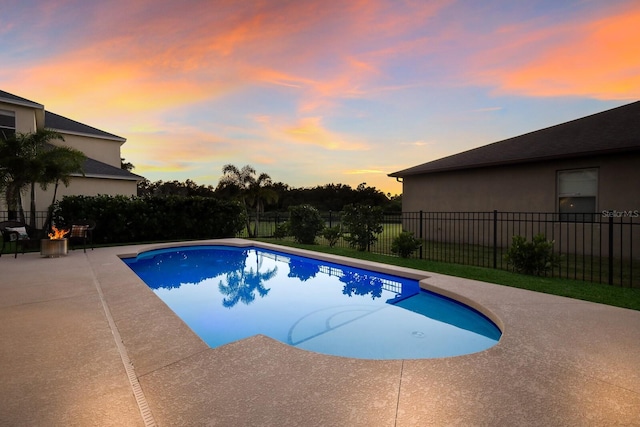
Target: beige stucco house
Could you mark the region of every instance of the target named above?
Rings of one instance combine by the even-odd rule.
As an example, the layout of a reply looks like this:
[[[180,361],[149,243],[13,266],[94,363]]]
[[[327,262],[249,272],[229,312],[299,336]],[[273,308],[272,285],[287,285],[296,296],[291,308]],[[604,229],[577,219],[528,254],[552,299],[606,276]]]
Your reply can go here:
[[[68,187],[60,186],[57,193],[58,200],[67,195],[121,195],[132,196],[137,194],[137,183],[145,178],[121,169],[121,146],[125,143],[126,139],[45,110],[43,105],[0,90],[0,133],[5,136],[9,136],[16,132],[26,133],[45,128],[57,131],[64,136],[64,141],[51,141],[57,145],[65,145],[83,152],[88,157],[83,167],[85,176],[79,175],[73,177]],[[39,187],[36,196],[36,210],[46,211],[52,200],[51,189],[44,193]],[[7,209],[4,201],[0,199],[0,211]],[[24,210],[28,210],[28,199],[23,197]]]
[[[508,247],[514,234],[529,238],[539,233],[556,242],[556,248],[563,254],[592,254],[598,257],[639,259],[640,228],[640,101],[599,113],[490,144],[393,173],[389,176],[403,181],[403,212],[419,212],[423,222],[405,222],[403,227],[426,239],[475,245]]]
[[[504,211],[509,212],[544,212],[569,213],[640,210],[640,101],[561,124],[508,139],[389,174],[403,181],[403,211],[460,212]]]

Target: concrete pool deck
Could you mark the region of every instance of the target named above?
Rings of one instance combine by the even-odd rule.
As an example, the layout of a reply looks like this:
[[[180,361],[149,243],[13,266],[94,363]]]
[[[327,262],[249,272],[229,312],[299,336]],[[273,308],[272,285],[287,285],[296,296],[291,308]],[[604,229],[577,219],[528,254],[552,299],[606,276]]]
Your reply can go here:
[[[431,273],[410,272],[430,276],[425,282],[474,301],[498,319],[504,331],[501,341],[491,349],[471,355],[439,359],[377,361],[342,358],[305,352],[260,335],[210,350],[117,256],[156,246],[142,245],[71,251],[65,258],[41,258],[39,253],[0,257],[0,426],[98,425],[103,426],[197,425],[242,426],[607,426],[640,426],[640,312]],[[227,242],[242,245],[248,242],[232,238]]]

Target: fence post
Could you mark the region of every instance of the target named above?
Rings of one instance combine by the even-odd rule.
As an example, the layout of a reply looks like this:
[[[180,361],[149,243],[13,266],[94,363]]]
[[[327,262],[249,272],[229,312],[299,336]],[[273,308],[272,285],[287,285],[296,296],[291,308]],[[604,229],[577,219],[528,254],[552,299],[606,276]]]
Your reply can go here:
[[[613,215],[609,215],[609,236],[608,240],[609,245],[608,252],[608,284],[613,286],[613,276],[614,258],[613,260],[614,252],[613,247],[614,243],[613,230],[614,220]]]
[[[423,212],[424,211],[420,210],[419,215],[419,237],[422,242],[423,240]],[[423,248],[424,244],[421,244],[419,250],[419,258],[423,260]]]
[[[493,213],[493,268],[496,269],[497,267],[497,210],[494,210]]]
[[[333,211],[329,210],[329,228],[332,228],[332,212]]]

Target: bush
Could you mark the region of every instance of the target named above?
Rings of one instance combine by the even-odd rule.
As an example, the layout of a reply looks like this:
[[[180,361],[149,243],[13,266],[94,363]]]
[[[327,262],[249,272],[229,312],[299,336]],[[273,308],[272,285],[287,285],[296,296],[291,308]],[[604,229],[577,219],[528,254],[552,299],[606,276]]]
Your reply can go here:
[[[356,204],[350,204],[344,206],[342,213],[342,224],[350,235],[344,237],[349,243],[351,247],[355,247],[360,251],[364,251],[368,249],[370,245],[378,240],[376,234],[380,234],[383,230],[382,222],[383,218],[383,212],[381,208]]]
[[[519,236],[513,236],[512,245],[505,256],[507,263],[512,266],[515,272],[531,275],[542,275],[551,270],[559,264],[559,257],[553,251],[554,241],[548,241],[542,233],[534,236],[532,241],[528,242],[525,237]]]
[[[421,240],[415,238],[412,232],[402,231],[398,236],[393,239],[391,249],[392,253],[396,254],[403,258],[407,258],[415,251],[420,248],[422,244]]]
[[[334,247],[342,235],[342,234],[341,230],[339,226],[336,226],[328,228],[330,227],[325,228],[322,232],[322,236],[328,241],[330,247]]]
[[[289,227],[288,222],[285,222],[280,224],[276,224],[275,231],[274,229],[273,237],[277,239],[284,239],[289,233]]]
[[[294,238],[296,242],[306,244],[314,244],[316,236],[324,229],[324,221],[317,209],[309,205],[289,206],[290,217],[289,222],[289,232]]]
[[[98,196],[67,196],[55,204],[53,220],[57,224],[65,224],[73,220],[92,219],[97,223],[93,236],[95,243],[124,243],[161,240],[196,239],[203,239],[227,237],[233,237],[244,227],[244,211],[240,203],[201,197],[134,197],[102,195]]]

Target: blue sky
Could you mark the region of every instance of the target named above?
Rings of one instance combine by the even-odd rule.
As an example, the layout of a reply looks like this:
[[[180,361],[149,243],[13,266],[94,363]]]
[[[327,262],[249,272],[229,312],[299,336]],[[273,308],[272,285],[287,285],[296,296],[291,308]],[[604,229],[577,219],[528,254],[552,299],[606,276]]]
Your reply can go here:
[[[249,165],[294,188],[336,183],[355,185],[364,182],[391,194],[402,193],[401,185],[386,174],[448,155],[632,102],[640,99],[640,3],[636,1],[381,1],[213,1],[116,0],[101,2],[0,0],[0,89],[43,104],[49,110],[126,138],[121,154],[136,166],[135,172],[152,180],[193,180],[199,184],[217,185],[224,164]]]

